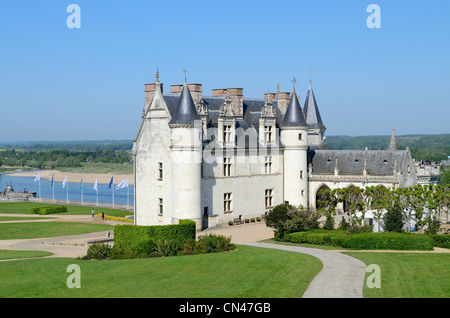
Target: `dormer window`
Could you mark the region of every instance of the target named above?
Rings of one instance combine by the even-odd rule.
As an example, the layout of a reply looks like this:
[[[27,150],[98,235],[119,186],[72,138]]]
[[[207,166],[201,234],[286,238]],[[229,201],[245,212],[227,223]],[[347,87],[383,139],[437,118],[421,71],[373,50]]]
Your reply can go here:
[[[224,126],[223,134],[223,138],[224,142],[228,143],[229,142],[233,142],[232,135],[232,130],[230,125],[224,125],[223,128]]]
[[[272,130],[272,126],[265,126],[265,141],[268,142],[272,142],[272,136],[273,132]]]

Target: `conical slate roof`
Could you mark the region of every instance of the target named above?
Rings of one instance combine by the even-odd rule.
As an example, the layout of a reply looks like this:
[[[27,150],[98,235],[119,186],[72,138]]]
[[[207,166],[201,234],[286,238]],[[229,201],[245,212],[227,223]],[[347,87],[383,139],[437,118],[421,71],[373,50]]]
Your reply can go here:
[[[200,120],[194,103],[188,87],[185,81],[179,100],[176,112],[169,123],[169,125],[187,125],[194,124],[194,120]]]
[[[304,106],[305,118],[305,120],[309,128],[310,127],[316,129],[320,129],[320,130],[325,132],[326,128],[323,124],[320,114],[311,85],[309,87]]]
[[[399,146],[395,133],[395,129],[393,129],[393,132],[391,137],[390,142],[388,149],[389,150],[399,150]]]
[[[304,119],[301,107],[294,87],[290,101],[288,106],[282,123],[282,127],[306,127],[307,125]]]

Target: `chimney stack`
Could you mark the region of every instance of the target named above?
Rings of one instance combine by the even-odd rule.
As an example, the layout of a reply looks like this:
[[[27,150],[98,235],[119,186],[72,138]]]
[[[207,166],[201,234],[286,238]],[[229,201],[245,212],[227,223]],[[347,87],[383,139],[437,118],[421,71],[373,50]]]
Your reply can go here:
[[[188,84],[188,87],[189,89],[193,100],[196,105],[200,100],[202,97],[202,84],[194,83],[192,84]]]
[[[276,94],[274,93],[265,93],[264,96],[264,100],[267,100],[267,97],[270,96],[270,100],[274,101],[272,100],[276,99]]]
[[[144,90],[145,94],[145,105],[146,105],[151,102],[154,92],[155,92],[157,83],[151,83],[149,84],[144,84],[145,88]],[[164,84],[160,83],[161,91],[162,94],[163,92],[163,85]]]
[[[228,91],[229,94],[231,99],[234,106],[237,111],[237,115],[238,117],[242,117],[243,115],[243,97],[244,99],[243,92],[243,88],[229,88]]]
[[[171,89],[170,93],[173,94],[175,94],[180,95],[182,91],[183,87],[182,83],[177,85],[171,85]]]
[[[212,96],[225,96],[226,94],[227,89],[213,89],[212,92]]]
[[[281,112],[281,113],[285,114],[290,100],[290,92],[280,92],[278,93],[277,94],[277,103],[278,107]]]

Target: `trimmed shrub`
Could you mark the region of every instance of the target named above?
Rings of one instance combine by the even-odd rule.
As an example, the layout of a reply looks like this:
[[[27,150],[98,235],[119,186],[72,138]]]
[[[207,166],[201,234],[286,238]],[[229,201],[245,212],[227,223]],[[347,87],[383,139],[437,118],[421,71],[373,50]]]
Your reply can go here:
[[[450,248],[450,235],[446,234],[441,234],[439,235],[429,235],[429,236],[432,240],[433,238],[434,246],[439,247],[446,248]]]
[[[83,257],[83,259],[95,259],[100,260],[109,258],[111,254],[112,250],[111,246],[105,243],[93,243],[93,244],[89,246],[86,256]]]
[[[288,234],[285,238],[287,241],[295,243],[306,243],[332,246],[346,248],[346,249],[369,250],[375,250],[379,249],[388,250],[433,250],[434,240],[430,236],[408,233],[369,233],[347,234],[343,231],[329,231],[324,233],[314,232],[301,232]]]
[[[196,223],[191,220],[180,220],[179,224],[168,225],[150,226],[128,225],[115,225],[114,230],[114,246],[122,250],[126,254],[128,249],[135,249],[137,245],[143,241],[153,240],[154,242],[167,240],[170,241],[177,240],[180,244],[184,244],[188,239],[195,239],[196,233]]]
[[[67,212],[67,207],[65,206],[50,206],[48,207],[44,207],[32,208],[31,210],[31,214],[36,214],[45,215],[50,214]]]

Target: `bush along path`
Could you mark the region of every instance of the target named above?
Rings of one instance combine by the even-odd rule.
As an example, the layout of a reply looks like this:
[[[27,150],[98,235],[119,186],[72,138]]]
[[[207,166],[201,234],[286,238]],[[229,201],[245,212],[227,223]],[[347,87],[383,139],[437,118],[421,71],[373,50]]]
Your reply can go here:
[[[311,255],[320,259],[323,264],[323,268],[310,284],[302,297],[305,298],[363,298],[363,288],[366,271],[366,266],[362,261],[341,253],[332,251],[294,246],[279,245],[260,242],[242,244],[246,245],[267,248],[279,249],[307,254]]]

